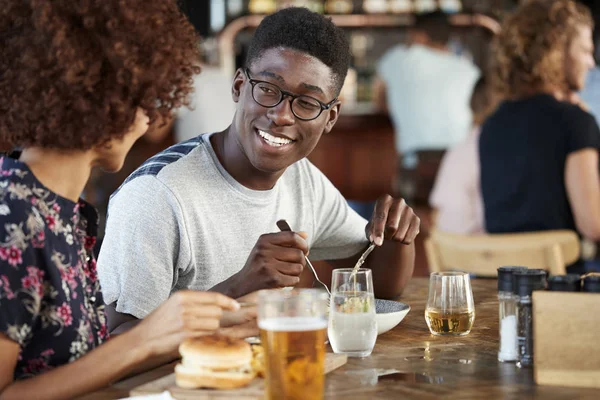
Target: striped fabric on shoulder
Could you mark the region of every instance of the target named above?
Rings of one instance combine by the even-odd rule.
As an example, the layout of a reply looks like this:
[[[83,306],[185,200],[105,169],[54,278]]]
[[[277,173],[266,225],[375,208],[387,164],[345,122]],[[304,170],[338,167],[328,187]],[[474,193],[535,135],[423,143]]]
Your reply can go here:
[[[131,174],[111,196],[116,195],[123,186],[137,177],[149,175],[155,176],[166,166],[180,159],[189,153],[202,141],[201,135],[186,141],[176,144],[151,157],[147,160]]]

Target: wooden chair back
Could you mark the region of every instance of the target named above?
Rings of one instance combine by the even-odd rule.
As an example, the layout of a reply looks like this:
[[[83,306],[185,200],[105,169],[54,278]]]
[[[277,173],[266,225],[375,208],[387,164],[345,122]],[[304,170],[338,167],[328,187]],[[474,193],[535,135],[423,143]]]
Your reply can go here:
[[[430,272],[437,272],[445,270],[460,270],[482,276],[497,276],[497,268],[503,266],[522,266],[547,270],[551,275],[561,275],[566,273],[566,266],[576,261],[580,256],[580,240],[575,232],[568,230],[542,231],[538,232],[509,234],[465,235],[454,234],[433,230],[430,235],[425,241],[425,246]]]

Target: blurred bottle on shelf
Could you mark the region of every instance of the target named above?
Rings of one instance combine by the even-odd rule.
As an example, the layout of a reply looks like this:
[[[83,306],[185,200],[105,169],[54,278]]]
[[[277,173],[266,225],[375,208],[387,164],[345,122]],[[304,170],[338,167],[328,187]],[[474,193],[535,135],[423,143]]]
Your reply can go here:
[[[244,9],[244,0],[229,0],[225,3],[227,3],[227,17],[231,19],[237,18],[243,15],[245,10]]]
[[[352,0],[327,0],[325,3],[325,11],[329,14],[352,14],[354,7]]]
[[[321,0],[279,0],[277,9],[281,9],[289,7],[304,7],[314,12],[323,13],[323,4]]]
[[[389,4],[387,0],[364,0],[363,3],[363,8],[364,12],[369,13],[385,13],[389,11]]]
[[[248,7],[250,14],[270,14],[276,11],[277,7],[277,4],[275,0],[250,0]]]
[[[395,14],[399,14],[408,13],[412,12],[414,9],[412,0],[390,0],[389,5],[389,11]]]
[[[460,12],[462,9],[462,2],[459,0],[439,0],[439,6],[440,10],[446,13],[450,14]]]
[[[414,5],[414,11],[419,14],[422,13],[432,12],[437,10],[438,9],[438,5],[436,0],[415,0]]]

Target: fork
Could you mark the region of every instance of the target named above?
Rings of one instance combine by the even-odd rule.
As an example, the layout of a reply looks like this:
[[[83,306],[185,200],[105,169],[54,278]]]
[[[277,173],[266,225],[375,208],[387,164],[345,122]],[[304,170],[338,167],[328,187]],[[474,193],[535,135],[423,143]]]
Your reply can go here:
[[[304,255],[306,263],[309,267],[311,270],[316,281],[326,290],[330,297],[331,293],[329,289],[319,278],[315,269],[306,255]],[[286,220],[283,219],[276,222],[277,225],[281,231],[292,231],[291,227],[289,225]]]

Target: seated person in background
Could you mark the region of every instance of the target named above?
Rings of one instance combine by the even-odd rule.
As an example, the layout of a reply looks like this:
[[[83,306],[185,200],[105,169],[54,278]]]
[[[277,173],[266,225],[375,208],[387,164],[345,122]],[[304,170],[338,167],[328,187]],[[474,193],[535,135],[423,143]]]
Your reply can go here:
[[[111,199],[105,239],[99,255],[99,275],[110,312],[121,319],[111,329],[120,325],[131,326],[157,308],[176,291],[185,288],[216,291],[235,297],[261,289],[299,285],[309,248],[312,260],[333,260],[331,266],[351,268],[372,240],[380,247],[371,254],[365,266],[372,269],[376,296],[387,298],[396,297],[411,277],[414,266],[414,239],[419,231],[420,220],[403,200],[385,196],[377,202],[373,217],[369,223],[350,209],[342,195],[322,173],[306,159],[323,134],[330,132],[337,120],[341,106],[337,98],[347,72],[350,59],[349,43],[344,32],[323,16],[303,8],[286,8],[263,19],[252,38],[245,66],[235,72],[231,92],[237,108],[232,124],[224,131],[205,134],[176,145],[153,157],[131,175]],[[306,233],[277,232],[276,221],[286,219],[292,228]],[[332,276],[329,269],[320,271],[321,277]]]
[[[175,358],[179,344],[185,339],[216,331],[223,310],[237,309],[238,303],[219,293],[183,291],[160,307],[132,331],[109,340],[103,299],[97,276],[93,248],[97,227],[97,215],[93,207],[79,198],[94,166],[113,172],[120,169],[130,148],[158,115],[168,116],[172,109],[184,103],[191,89],[192,75],[198,72],[188,61],[196,54],[197,39],[191,26],[180,12],[174,0],[110,0],[82,3],[65,0],[38,2],[27,0],[6,0],[0,10],[0,142],[23,149],[19,157],[0,157],[0,399],[71,399],[111,383],[138,369]]]
[[[482,77],[478,81],[473,91],[470,102],[473,115],[473,124],[470,133],[465,140],[447,152],[442,160],[430,198],[430,204],[436,216],[435,221],[435,227],[441,231],[462,234],[478,234],[485,233],[480,184],[478,143],[481,125],[495,106],[491,89],[486,79]]]
[[[485,226],[489,233],[504,233],[567,229],[574,230],[595,242],[600,239],[600,182],[598,156],[600,145],[600,131],[594,117],[580,107],[564,100],[574,101],[569,94],[582,88],[588,71],[593,65],[592,20],[588,9],[573,1],[561,0],[553,2],[527,2],[504,21],[503,28],[494,45],[495,59],[494,75],[502,97],[506,99],[484,123],[480,138],[481,186],[485,212]],[[583,272],[582,263],[569,267],[569,272]]]

